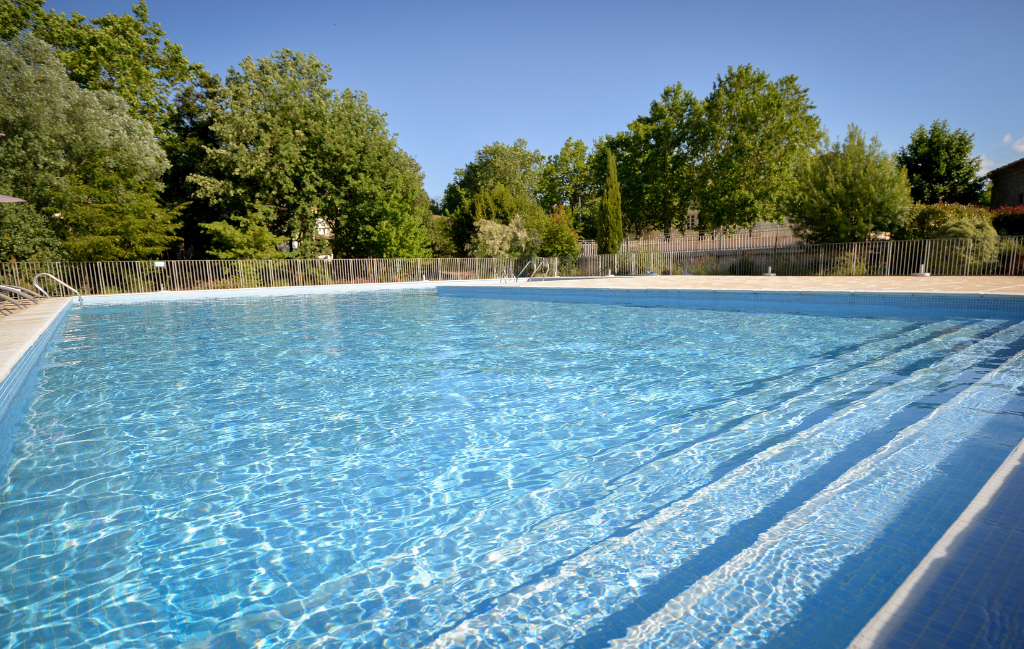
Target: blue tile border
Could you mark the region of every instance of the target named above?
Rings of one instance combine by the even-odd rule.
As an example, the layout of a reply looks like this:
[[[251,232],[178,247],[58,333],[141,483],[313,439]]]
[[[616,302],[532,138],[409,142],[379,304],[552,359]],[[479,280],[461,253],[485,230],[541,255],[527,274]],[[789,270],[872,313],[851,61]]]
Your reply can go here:
[[[1024,319],[1024,296],[969,293],[915,293],[824,291],[767,291],[687,289],[544,288],[478,286],[437,286],[438,296],[445,296],[597,303],[639,306],[657,306],[705,309],[795,313],[810,315],[939,319],[953,317],[1012,319]]]

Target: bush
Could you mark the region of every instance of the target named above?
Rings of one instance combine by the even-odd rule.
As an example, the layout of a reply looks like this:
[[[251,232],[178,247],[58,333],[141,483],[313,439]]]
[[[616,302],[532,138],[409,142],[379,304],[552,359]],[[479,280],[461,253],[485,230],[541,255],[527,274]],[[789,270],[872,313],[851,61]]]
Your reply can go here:
[[[940,203],[931,205],[917,204],[912,206],[906,224],[892,233],[894,239],[921,239],[934,238],[939,230],[948,224],[958,221],[969,220],[992,225],[992,213],[986,208],[973,205],[962,205],[954,203]]]
[[[1024,205],[1019,206],[1007,206],[996,208],[991,211],[993,216],[992,224],[1001,236],[1017,236],[1024,235]]]

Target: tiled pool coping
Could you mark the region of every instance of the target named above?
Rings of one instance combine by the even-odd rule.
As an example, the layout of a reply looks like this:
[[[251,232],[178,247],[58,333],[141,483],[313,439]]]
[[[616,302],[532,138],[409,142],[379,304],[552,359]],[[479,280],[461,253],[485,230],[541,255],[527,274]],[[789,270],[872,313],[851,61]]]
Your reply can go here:
[[[979,608],[973,598],[992,595],[993,589],[1013,597],[1016,605],[1024,603],[1024,528],[1024,445],[1022,441],[908,578],[850,645],[851,649],[922,647],[970,647],[969,629],[978,627]],[[766,289],[644,288],[579,287],[579,283],[548,283],[542,288],[525,284],[500,284],[486,282],[442,283],[414,283],[150,293],[86,297],[90,304],[132,303],[157,300],[198,299],[393,289],[437,289],[439,295],[470,297],[610,302],[623,304],[792,311],[826,314],[842,310],[844,315],[1024,317],[1024,295],[960,291],[930,292]],[[0,322],[0,420],[70,307],[71,299],[53,299]],[[1019,559],[1012,567],[1006,564],[1007,549]],[[989,580],[989,589],[981,592],[978,575]],[[951,620],[950,607],[961,607],[961,617]]]

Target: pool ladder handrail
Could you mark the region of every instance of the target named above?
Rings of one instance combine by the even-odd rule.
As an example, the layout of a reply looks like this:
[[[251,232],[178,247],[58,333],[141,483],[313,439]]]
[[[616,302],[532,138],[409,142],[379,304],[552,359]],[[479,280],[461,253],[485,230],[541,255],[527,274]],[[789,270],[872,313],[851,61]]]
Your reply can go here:
[[[33,277],[32,282],[33,286],[44,296],[48,298],[50,297],[49,293],[47,292],[39,285],[37,280],[41,277],[47,277],[78,295],[79,302],[80,306],[83,303],[82,296],[80,292],[50,273],[40,272]]]
[[[545,280],[550,269],[550,265],[547,260],[541,260],[540,264],[538,264],[533,260],[527,261],[527,263],[516,277],[516,283],[523,274],[532,265],[534,269],[533,271],[526,280],[528,282],[532,280],[535,275],[543,269],[543,276]]]

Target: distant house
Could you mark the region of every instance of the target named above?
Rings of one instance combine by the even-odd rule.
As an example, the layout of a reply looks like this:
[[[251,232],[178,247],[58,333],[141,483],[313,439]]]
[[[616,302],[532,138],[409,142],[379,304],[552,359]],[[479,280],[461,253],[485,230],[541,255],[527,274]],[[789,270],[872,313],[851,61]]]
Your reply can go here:
[[[1024,205],[1024,158],[1023,158],[989,172],[988,176],[992,182],[990,208],[1009,206]]]

